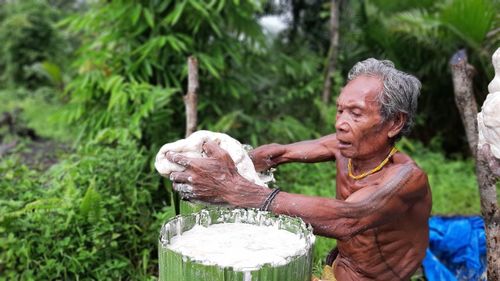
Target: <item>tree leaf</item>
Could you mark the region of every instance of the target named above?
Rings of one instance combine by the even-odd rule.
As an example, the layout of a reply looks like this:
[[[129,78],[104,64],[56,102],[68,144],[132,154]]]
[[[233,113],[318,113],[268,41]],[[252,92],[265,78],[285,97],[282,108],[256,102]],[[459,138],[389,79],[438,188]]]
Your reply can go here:
[[[154,28],[155,24],[154,21],[154,17],[152,13],[151,14],[150,10],[145,8],[144,10],[143,8],[143,12],[146,20],[148,24],[151,28]]]
[[[204,17],[209,18],[210,16],[210,15],[206,8],[199,3],[204,3],[203,1],[193,0],[189,0],[189,2],[193,8],[194,8],[201,13]]]
[[[99,219],[101,214],[101,195],[94,189],[95,180],[92,181],[83,198],[80,204],[80,213],[82,216],[90,221],[94,221]]]
[[[187,1],[187,0],[181,3],[177,3],[173,12],[168,15],[165,19],[166,22],[171,24],[172,26],[176,24],[180,17],[186,5]]]
[[[136,4],[133,11],[132,12],[131,18],[133,26],[134,25],[136,25],[140,17],[142,9],[142,6],[140,4]]]

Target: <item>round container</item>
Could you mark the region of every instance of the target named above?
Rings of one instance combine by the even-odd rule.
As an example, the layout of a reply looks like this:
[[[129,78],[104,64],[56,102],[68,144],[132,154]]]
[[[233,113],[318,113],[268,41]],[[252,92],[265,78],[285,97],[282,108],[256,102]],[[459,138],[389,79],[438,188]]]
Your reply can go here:
[[[197,213],[175,217],[164,225],[161,230],[159,244],[159,281],[192,281],[196,280],[211,281],[283,281],[307,281],[311,280],[313,248],[315,238],[312,232],[312,228],[304,223],[301,219],[281,215],[277,216],[268,212],[264,212],[251,209],[214,209],[210,210],[203,210]],[[207,227],[212,224],[220,223],[243,223],[261,226],[270,226],[297,234],[306,241],[306,247],[301,255],[288,258],[286,264],[275,266],[268,264],[264,264],[260,268],[247,271],[239,271],[231,267],[220,267],[216,265],[208,265],[185,256],[167,248],[172,238],[189,230],[198,224]]]

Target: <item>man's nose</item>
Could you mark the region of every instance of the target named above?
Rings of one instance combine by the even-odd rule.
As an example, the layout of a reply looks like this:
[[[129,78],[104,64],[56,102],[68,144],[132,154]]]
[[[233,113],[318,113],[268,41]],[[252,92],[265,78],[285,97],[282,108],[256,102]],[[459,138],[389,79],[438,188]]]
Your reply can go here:
[[[349,128],[349,127],[345,119],[342,115],[338,115],[336,120],[335,127],[337,132],[347,132]]]

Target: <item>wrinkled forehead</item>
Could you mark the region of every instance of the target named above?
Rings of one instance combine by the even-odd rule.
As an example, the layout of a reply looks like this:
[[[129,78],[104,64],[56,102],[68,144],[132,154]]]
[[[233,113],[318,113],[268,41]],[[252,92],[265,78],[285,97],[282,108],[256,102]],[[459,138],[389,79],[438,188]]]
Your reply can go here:
[[[351,81],[344,87],[342,88],[341,93],[337,99],[337,106],[349,106],[365,107],[372,106],[379,107],[379,102],[378,95],[382,92],[383,88],[383,84],[380,78],[373,76],[359,76]]]

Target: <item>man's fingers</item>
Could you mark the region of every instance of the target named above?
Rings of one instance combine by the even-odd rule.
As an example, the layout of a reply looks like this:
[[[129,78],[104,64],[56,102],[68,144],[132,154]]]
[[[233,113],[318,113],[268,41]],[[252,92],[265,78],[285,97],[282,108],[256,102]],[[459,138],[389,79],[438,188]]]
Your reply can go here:
[[[249,158],[253,161],[256,159],[255,154],[255,150],[252,150],[248,152],[248,154]]]
[[[173,185],[173,189],[178,192],[182,199],[188,200],[194,198],[195,196],[194,192],[193,191],[193,187],[190,185],[182,183],[174,183]]]
[[[218,146],[220,145],[215,141],[213,141],[209,140],[204,143],[202,147],[203,151],[205,152],[208,157],[213,157],[217,158],[221,156],[227,152]]]
[[[169,177],[171,181],[178,183],[191,183],[192,181],[193,180],[191,175],[187,173],[183,172],[172,172]]]
[[[183,183],[178,183],[174,182],[173,185],[173,189],[176,191],[184,193],[192,193],[193,191],[193,187],[191,185]]]
[[[220,147],[220,141],[216,140],[217,141],[208,141],[203,144],[202,148],[205,152],[208,157],[219,159],[227,162],[228,163],[233,163],[230,165],[235,165],[233,160],[228,152]]]
[[[187,157],[181,154],[169,151],[165,155],[168,160],[172,162],[180,165],[185,167],[189,167],[190,163],[191,163],[190,158]]]

